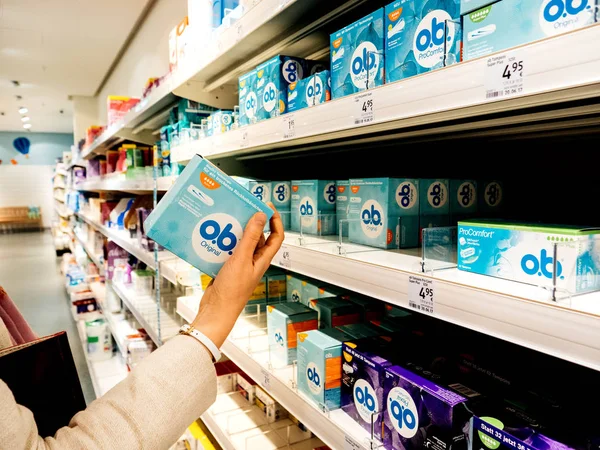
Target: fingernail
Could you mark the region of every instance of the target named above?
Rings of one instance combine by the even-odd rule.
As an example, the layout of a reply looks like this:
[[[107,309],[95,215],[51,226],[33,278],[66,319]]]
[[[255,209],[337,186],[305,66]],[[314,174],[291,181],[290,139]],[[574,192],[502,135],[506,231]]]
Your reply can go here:
[[[256,214],[255,219],[258,224],[262,226],[264,226],[266,223],[267,218],[266,214],[260,212]]]

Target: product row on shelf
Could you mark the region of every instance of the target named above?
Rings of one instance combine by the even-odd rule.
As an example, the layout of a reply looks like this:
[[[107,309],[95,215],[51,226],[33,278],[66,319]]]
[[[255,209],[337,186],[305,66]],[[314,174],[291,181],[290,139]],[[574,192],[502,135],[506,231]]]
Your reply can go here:
[[[528,448],[539,448],[539,442],[560,442],[573,448],[590,448],[596,438],[565,422],[565,417],[576,417],[568,411],[576,405],[556,391],[556,386],[543,377],[543,371],[551,367],[577,371],[579,379],[593,378],[594,373],[514,345],[438,322],[423,316],[315,280],[271,269],[255,290],[245,312],[223,349],[224,353],[239,366],[258,364],[261,368],[258,386],[284,388],[281,403],[294,396],[293,408],[300,402],[312,409],[315,422],[324,422],[314,432],[333,447],[348,438],[363,448],[405,448],[408,443],[419,447],[426,442],[468,442],[473,439],[485,440],[502,434],[503,439],[517,439]],[[253,378],[222,377],[219,367],[219,386],[227,386],[216,403],[203,417],[204,422],[225,435],[234,448],[254,448],[254,440],[268,440],[274,449],[278,447],[277,440],[290,434],[288,430],[278,433],[277,428],[267,427],[270,408],[264,423],[253,406],[244,406],[243,421],[238,412],[222,415],[223,410],[232,411],[231,404],[247,404],[249,386],[243,383]],[[126,278],[127,271],[114,269],[112,285],[117,294],[145,324],[151,335],[156,334],[156,304],[149,293],[154,285]],[[173,327],[163,327],[163,341],[176,334],[180,324],[175,317],[175,310],[191,321],[210,278],[202,275],[201,282],[183,295],[161,287],[161,320],[173,320]],[[405,421],[394,427],[394,411],[401,411]],[[513,363],[507,366],[496,354],[510,355]],[[246,398],[232,396],[229,386],[241,391]],[[251,423],[261,430],[241,435]],[[364,428],[350,432],[352,420]],[[422,439],[419,444],[412,439],[417,429]],[[329,428],[322,438],[317,431],[323,428]],[[277,401],[275,397],[273,413],[277,417]],[[510,424],[504,431],[497,423]],[[469,430],[469,426],[481,431],[481,435]],[[535,390],[529,387],[538,379]],[[253,394],[260,399],[259,390]],[[403,345],[392,345],[396,340]]]
[[[239,78],[239,107],[232,102],[224,110],[222,106],[209,106],[210,102],[187,102],[196,116],[191,120],[182,120],[181,116],[170,114],[168,124],[161,128],[160,150],[168,157],[172,151],[175,160],[188,160],[190,144],[218,153],[292,140],[301,136],[344,131],[357,135],[356,126],[401,119],[433,112],[415,102],[415,96],[430,104],[432,92],[429,87],[436,85],[437,97],[449,97],[438,82],[445,79],[469,80],[468,86],[452,88],[461,92],[481,86],[481,95],[469,95],[457,103],[452,99],[444,109],[454,109],[512,97],[583,85],[597,80],[589,70],[580,71],[575,79],[546,75],[562,71],[562,66],[535,57],[540,54],[560,52],[562,48],[583,45],[593,39],[597,26],[581,32],[577,31],[596,22],[597,6],[588,0],[574,6],[537,0],[521,8],[519,0],[471,2],[467,0],[442,2],[434,7],[412,0],[394,2],[330,35],[330,62],[324,59],[314,62],[292,56],[276,55]],[[262,120],[350,95],[353,101],[304,116],[312,123],[290,119],[292,130],[283,131],[286,124],[237,132],[225,139],[226,146],[216,145],[222,134]],[[212,63],[191,49],[198,41],[198,27],[194,27],[193,11],[201,9],[194,0],[189,6],[190,14],[172,33],[170,54],[189,57],[192,67]],[[109,123],[120,123],[118,130],[128,126],[128,108],[137,113],[158,102],[164,106],[159,98],[140,102],[132,98],[109,96],[108,101]],[[360,93],[387,83],[403,81],[450,64],[456,66],[456,76],[444,75],[405,85],[405,89],[373,90],[375,96],[361,101]],[[174,96],[163,79],[150,79],[148,85],[156,87],[145,91],[147,95],[168,96],[168,104],[175,107],[185,101]],[[246,5],[231,5],[228,11],[237,11],[225,25],[229,29],[238,18],[242,24],[252,10],[266,7],[267,0]],[[87,158],[101,148],[97,138],[111,132],[110,127],[94,127],[83,154]],[[352,114],[352,123],[347,123],[347,114],[333,121],[331,111],[346,110],[355,100],[366,109]],[[480,57],[515,47],[520,46],[514,55],[506,53],[496,58],[492,67]],[[581,52],[568,64],[588,67],[590,52]],[[281,14],[300,7],[294,1],[282,3],[272,14]],[[530,16],[540,13],[541,20],[532,30],[526,27]],[[236,42],[241,40],[255,28],[240,26]],[[501,73],[498,84],[488,80],[496,65]],[[177,173],[178,165],[164,163],[165,174]],[[155,142],[138,134],[139,142],[149,146]],[[524,12],[512,21],[514,7]],[[522,70],[524,59],[531,70]],[[210,137],[204,144],[194,142]],[[410,109],[397,109],[406,103]],[[415,92],[408,99],[406,91]],[[273,16],[262,18],[267,23]],[[105,137],[99,140],[111,144]]]

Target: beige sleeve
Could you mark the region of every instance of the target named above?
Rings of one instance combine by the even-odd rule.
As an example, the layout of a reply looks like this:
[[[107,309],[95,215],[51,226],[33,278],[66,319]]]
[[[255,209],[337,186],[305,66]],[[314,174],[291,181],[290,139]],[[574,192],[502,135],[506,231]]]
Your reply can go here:
[[[93,402],[83,411],[74,416],[68,426],[59,429],[53,438],[42,439],[37,433],[37,428],[32,414],[28,409],[16,404],[13,396],[6,384],[0,381],[0,449],[20,450],[25,449],[158,449],[168,449],[183,433],[188,426],[195,420],[214,402],[216,395],[216,375],[211,356],[207,349],[195,339],[188,336],[175,336],[145,359],[120,383],[102,397]]]

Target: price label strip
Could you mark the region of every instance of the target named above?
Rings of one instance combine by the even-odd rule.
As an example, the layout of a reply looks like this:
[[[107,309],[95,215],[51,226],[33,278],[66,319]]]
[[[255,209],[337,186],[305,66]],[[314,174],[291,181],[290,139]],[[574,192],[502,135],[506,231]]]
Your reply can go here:
[[[283,117],[283,139],[285,140],[294,138],[296,134],[295,131],[295,118],[293,114],[288,114]]]
[[[281,257],[279,259],[279,266],[287,269],[291,269],[291,255],[288,247],[284,245],[282,245],[280,255],[281,253]]]
[[[485,70],[485,95],[486,99],[503,99],[521,95],[525,93],[525,74],[528,67],[522,52],[512,52],[495,56],[488,58]]]
[[[354,101],[354,113],[353,117],[354,121],[354,125],[361,125],[371,123],[374,121],[375,109],[375,104],[372,92],[368,92],[363,94],[356,97]]]
[[[261,368],[262,381],[262,385],[266,390],[270,390],[271,388],[271,376],[270,372],[266,369],[265,368]]]
[[[408,297],[409,307],[410,307],[418,311],[430,314],[434,314],[434,306],[435,290],[434,281],[430,279],[417,276],[409,276]]]
[[[242,133],[240,144],[240,147],[243,148],[248,147],[249,143],[249,138],[247,129],[246,131],[245,129]]]

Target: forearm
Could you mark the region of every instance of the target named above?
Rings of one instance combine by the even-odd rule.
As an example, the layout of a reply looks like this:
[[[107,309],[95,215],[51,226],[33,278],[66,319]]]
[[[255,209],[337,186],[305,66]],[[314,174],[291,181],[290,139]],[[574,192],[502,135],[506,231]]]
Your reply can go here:
[[[30,436],[23,446],[14,448],[66,449],[133,448],[147,449],[166,448],[173,444],[189,425],[203,413],[214,401],[216,394],[216,377],[210,353],[196,340],[187,336],[176,336],[139,364],[126,379],[83,411],[74,416],[68,427],[61,428],[53,438],[40,439],[34,422],[29,423],[26,416],[29,411],[19,406],[21,414],[15,419],[14,404],[0,406],[0,418],[3,411],[13,410],[11,420],[19,422],[12,428]],[[0,429],[7,428],[0,422]]]

